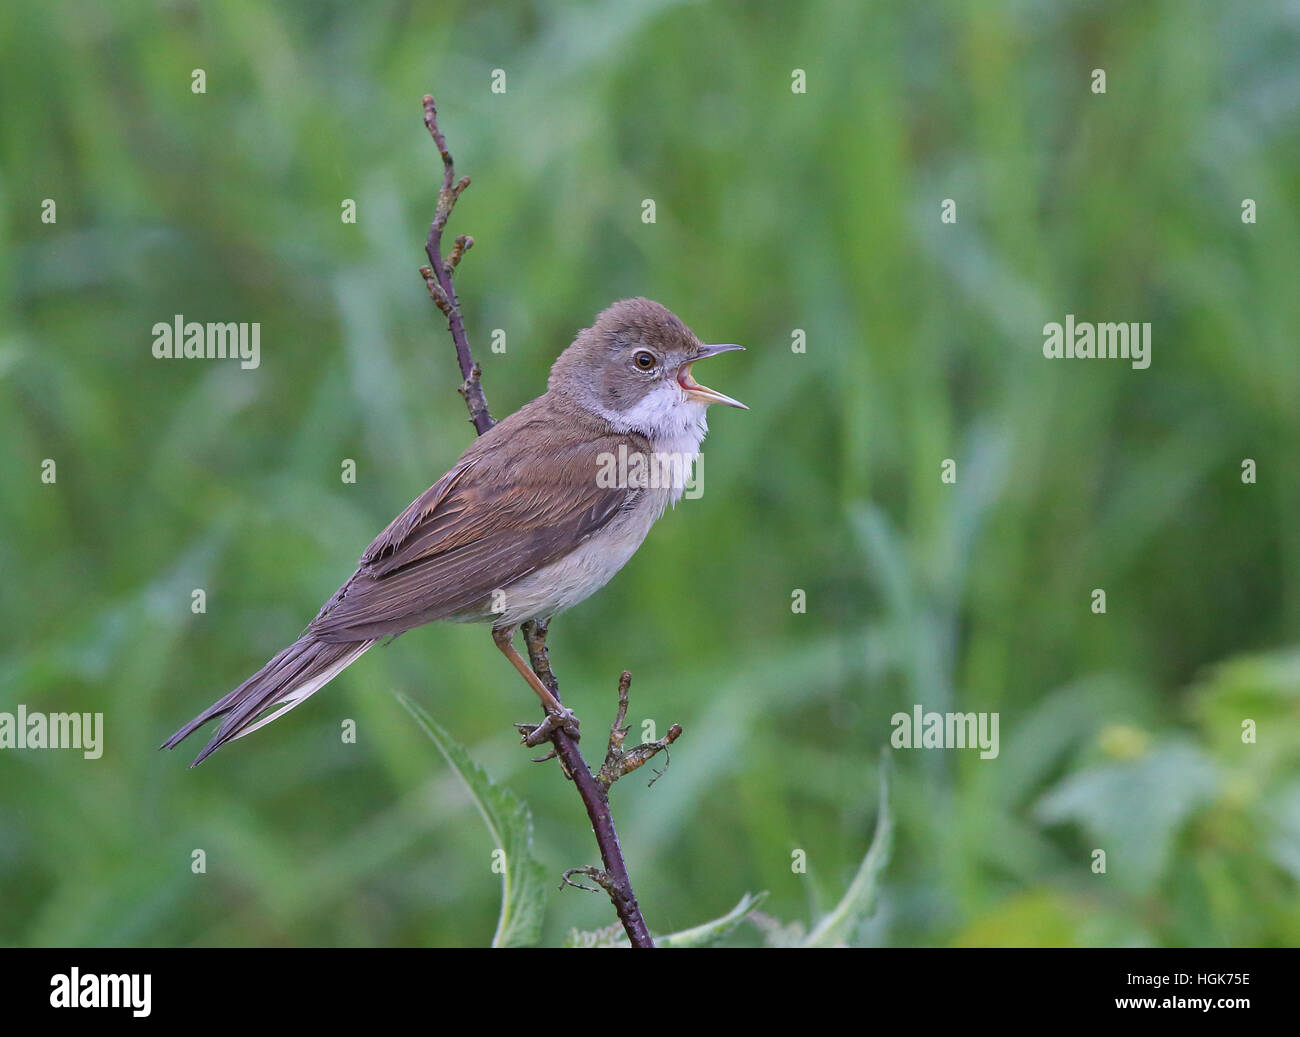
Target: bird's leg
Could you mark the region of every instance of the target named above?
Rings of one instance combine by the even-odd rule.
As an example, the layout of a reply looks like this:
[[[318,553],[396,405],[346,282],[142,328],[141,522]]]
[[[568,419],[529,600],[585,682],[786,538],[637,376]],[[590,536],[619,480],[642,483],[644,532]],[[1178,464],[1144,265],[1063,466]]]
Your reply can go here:
[[[514,626],[492,629],[493,640],[499,649],[535,691],[548,714],[562,713],[563,709],[562,705],[554,694],[530,668],[528,664],[519,654],[513,644]]]
[[[558,682],[550,666],[546,640],[549,623],[547,619],[533,619],[521,625],[532,671],[559,701]],[[524,734],[523,743],[535,746],[548,739],[551,732],[559,725],[560,715],[548,714],[541,725],[516,724],[517,728]],[[574,737],[578,738],[579,720],[570,710],[565,709],[563,715],[566,722],[563,727]],[[553,749],[551,754],[536,762],[543,762],[555,754]]]
[[[549,739],[556,730],[562,729],[577,741],[579,737],[577,719],[570,710],[566,709],[555,695],[530,668],[514,647],[513,642],[514,626],[493,629],[492,634],[495,644],[533,689],[541,701],[546,717],[541,725],[516,725],[524,734],[524,743],[534,747]]]

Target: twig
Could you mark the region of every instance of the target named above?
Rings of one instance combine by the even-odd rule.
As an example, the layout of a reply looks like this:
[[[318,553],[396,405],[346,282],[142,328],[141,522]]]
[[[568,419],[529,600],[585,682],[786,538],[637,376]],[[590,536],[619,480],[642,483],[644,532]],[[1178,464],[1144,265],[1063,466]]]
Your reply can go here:
[[[591,868],[573,869],[566,875],[579,872],[593,878],[608,894],[624,926],[633,947],[654,947],[643,918],[626,868],[608,799],[609,786],[592,773],[573,739],[561,728],[554,732],[551,739],[566,775],[575,782],[591,822],[605,870]],[[558,682],[550,665],[546,639],[548,624],[538,621],[529,621],[522,626],[532,669],[559,700]],[[619,687],[626,693],[622,680]],[[630,682],[630,673],[624,675]]]
[[[459,367],[464,380],[460,389],[469,410],[470,418],[480,436],[494,424],[481,384],[481,370],[473,360],[452,280],[452,273],[462,257],[473,245],[473,239],[463,235],[457,238],[449,259],[444,262],[441,253],[441,241],[443,230],[460,195],[471,183],[468,175],[456,180],[453,159],[438,125],[436,105],[432,94],[423,97],[424,122],[436,145],[444,166],[443,180],[425,249],[431,266],[420,268],[427,287],[435,303],[448,319],[448,326],[455,345]]]
[[[563,873],[559,887],[562,891],[566,886],[589,892],[600,892],[597,890],[572,880],[573,874],[580,874],[590,877],[600,885],[612,898],[614,894],[609,876],[604,872],[592,866],[570,868]]]
[[[554,749],[543,761],[557,755],[566,776],[574,781],[589,816],[605,869],[590,867],[571,869],[565,873],[564,884],[579,885],[570,881],[571,874],[588,875],[607,892],[633,947],[654,947],[627,872],[608,800],[608,789],[617,778],[645,762],[679,736],[682,728],[674,724],[663,744],[634,763],[635,754],[659,743],[639,746],[625,754],[621,751],[630,674],[624,672],[619,686],[620,703],[604,765],[598,775],[590,770],[575,741],[562,724],[548,733]],[[482,387],[480,367],[473,360],[452,279],[453,272],[474,241],[465,235],[457,236],[453,250],[444,262],[441,251],[442,233],[458,199],[470,182],[468,176],[456,180],[452,157],[438,125],[436,105],[431,95],[423,96],[424,120],[443,161],[444,173],[433,222],[425,246],[430,265],[420,269],[432,299],[447,318],[463,380],[460,390],[479,436],[494,425]],[[559,700],[558,683],[552,671],[545,643],[547,624],[529,621],[522,626],[532,669]],[[531,725],[517,725],[528,733]],[[615,744],[615,731],[622,732]]]
[[[682,733],[681,725],[673,724],[664,738],[638,745],[629,750],[623,751],[622,746],[630,729],[624,725],[629,702],[630,672],[623,670],[618,687],[619,705],[616,718],[612,725],[605,760],[596,778],[606,788],[628,773],[639,768],[660,752],[664,752],[667,760],[667,749]],[[649,784],[653,784],[663,772],[659,771]]]

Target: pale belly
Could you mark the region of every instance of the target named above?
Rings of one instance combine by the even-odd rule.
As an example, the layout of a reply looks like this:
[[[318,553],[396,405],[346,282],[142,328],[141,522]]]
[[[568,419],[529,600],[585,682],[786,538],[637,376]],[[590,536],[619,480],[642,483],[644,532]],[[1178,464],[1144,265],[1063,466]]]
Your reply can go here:
[[[654,522],[663,514],[669,499],[667,492],[655,492],[632,511],[620,515],[561,559],[524,577],[502,590],[481,618],[492,621],[495,627],[511,626],[534,618],[548,618],[581,602],[601,588],[625,565],[640,546]]]

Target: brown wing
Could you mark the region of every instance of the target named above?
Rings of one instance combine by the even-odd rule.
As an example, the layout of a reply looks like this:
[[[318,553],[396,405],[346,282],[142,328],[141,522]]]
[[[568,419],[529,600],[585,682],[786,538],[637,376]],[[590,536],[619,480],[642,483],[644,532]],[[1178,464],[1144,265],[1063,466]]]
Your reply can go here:
[[[515,430],[509,445],[493,430],[471,448],[461,462],[401,513],[364,553],[359,569],[322,610],[309,629],[321,641],[352,641],[377,638],[459,613],[529,573],[565,555],[632,502],[638,490],[597,486],[601,454],[616,454],[620,443],[634,451],[646,448],[634,439],[612,436],[576,443],[564,442],[547,427],[532,430]],[[490,451],[482,448],[489,435],[496,441]]]

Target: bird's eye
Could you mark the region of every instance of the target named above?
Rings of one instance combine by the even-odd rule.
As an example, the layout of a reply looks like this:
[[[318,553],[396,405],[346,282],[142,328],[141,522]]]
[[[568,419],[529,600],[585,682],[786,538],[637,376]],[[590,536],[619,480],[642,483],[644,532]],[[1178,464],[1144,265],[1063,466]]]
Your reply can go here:
[[[639,351],[634,356],[634,362],[638,368],[644,371],[650,371],[655,365],[655,359],[654,355],[647,351]]]

